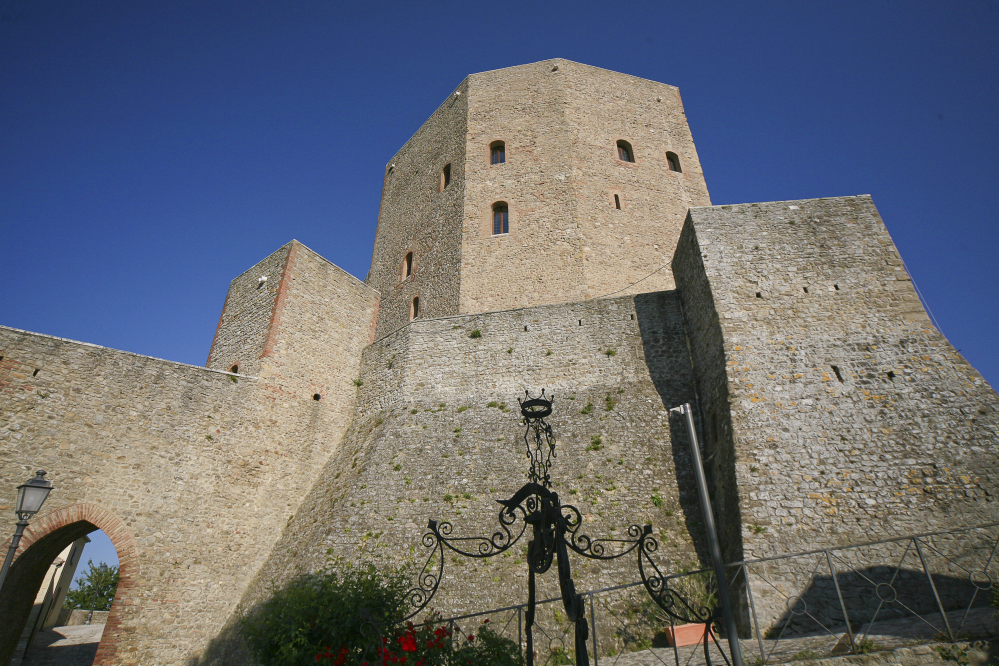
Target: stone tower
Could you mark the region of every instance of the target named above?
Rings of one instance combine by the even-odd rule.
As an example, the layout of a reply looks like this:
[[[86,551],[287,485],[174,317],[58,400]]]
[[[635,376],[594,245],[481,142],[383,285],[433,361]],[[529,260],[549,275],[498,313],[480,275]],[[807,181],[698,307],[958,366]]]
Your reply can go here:
[[[414,317],[414,298],[418,317],[434,317],[584,300],[616,293],[641,293],[674,287],[669,266],[687,208],[711,204],[677,87],[558,59],[470,75],[387,164],[369,283],[381,293],[377,338],[397,329]],[[507,206],[507,228],[493,229],[496,206]]]

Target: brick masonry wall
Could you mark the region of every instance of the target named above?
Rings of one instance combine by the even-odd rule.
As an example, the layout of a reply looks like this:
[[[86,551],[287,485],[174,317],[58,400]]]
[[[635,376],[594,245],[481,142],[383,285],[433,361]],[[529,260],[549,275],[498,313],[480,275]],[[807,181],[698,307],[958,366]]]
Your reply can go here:
[[[461,313],[480,312],[585,299],[583,237],[577,221],[571,162],[572,136],[565,117],[562,78],[551,71],[555,61],[547,61],[475,74],[468,78],[469,104],[465,198],[461,262]],[[509,234],[493,235],[492,206],[499,201],[509,204]],[[506,159],[504,164],[490,165],[490,143],[504,140]]]
[[[244,377],[0,327],[0,485],[11,489],[42,467],[56,487],[22,545],[25,555],[35,543],[55,553],[80,530],[104,529],[118,548],[126,584],[115,602],[97,661],[103,664],[186,664],[215,636],[308,490],[313,478],[339,443],[353,411],[361,349],[370,342],[378,294],[298,243],[289,245],[283,295],[265,339],[257,377]],[[10,495],[0,509],[0,531],[7,535],[13,531]],[[15,617],[11,598],[0,598],[3,617]],[[256,275],[242,287],[256,290]],[[230,293],[229,304],[239,301],[239,294]]]
[[[559,59],[470,75],[445,102],[392,160],[387,170],[369,283],[383,294],[377,336],[382,336],[407,322],[413,296],[420,295],[422,312],[427,317],[585,300],[618,292],[644,293],[673,287],[669,264],[688,205],[708,205],[710,201],[677,88]],[[509,234],[493,235],[492,209],[499,201],[509,205]],[[616,140],[627,139],[634,147],[636,162],[623,164],[617,157]],[[438,192],[440,168],[449,160],[452,164],[452,184],[445,192]],[[506,163],[490,165],[490,143],[505,142]],[[403,280],[403,260],[409,250],[415,253],[415,274]],[[683,172],[669,171],[666,152],[676,152]],[[614,193],[622,200],[622,210],[614,208]]]
[[[730,536],[739,524],[746,558],[995,521],[997,493],[998,395],[929,322],[882,220],[868,195],[861,196],[690,209],[673,265],[684,306],[710,446],[721,454],[714,463],[718,478],[734,480],[716,490]],[[761,587],[757,601],[775,616],[782,612],[783,598]],[[787,571],[786,592],[807,583],[809,576]]]
[[[251,376],[256,375],[275,311],[278,295],[291,247],[290,242],[232,280],[223,306],[215,336],[206,366],[213,369],[229,371],[234,365],[238,366],[238,373]],[[258,282],[261,277],[267,278],[265,283]]]
[[[421,541],[429,517],[451,520],[462,535],[490,534],[496,529],[497,499],[511,496],[525,481],[527,466],[516,399],[526,389],[546,388],[556,395],[552,424],[558,439],[558,458],[552,474],[563,500],[582,508],[585,534],[606,537],[622,536],[629,525],[651,523],[662,542],[661,563],[670,570],[696,563],[698,556],[688,530],[698,519],[684,431],[672,427],[666,409],[695,398],[677,293],[667,292],[571,304],[417,321],[369,346],[364,353],[356,417],[343,442],[282,538],[283,548],[276,550],[242,602],[244,612],[298,572],[322,568],[330,557],[392,565],[421,561],[426,557]],[[483,561],[447,559],[444,581],[432,607],[455,612],[523,602],[526,588],[525,540],[506,555]],[[638,579],[634,557],[599,565],[573,556],[577,585],[584,590]],[[555,572],[541,577],[539,595],[558,594]]]
[[[571,134],[572,170],[576,221],[582,235],[586,294],[592,298],[625,289],[624,293],[642,293],[675,288],[669,266],[688,207],[710,205],[710,198],[677,87],[576,63],[560,60],[557,74],[564,77],[565,118]],[[633,149],[635,162],[629,164],[618,159],[616,145],[618,139],[629,141]],[[677,154],[681,172],[670,171],[666,152]],[[620,198],[621,210],[615,209],[614,194]],[[651,272],[665,265],[665,269],[647,278]]]
[[[410,318],[410,309],[414,297],[420,297],[420,315],[433,317],[458,313],[459,272],[465,179],[465,131],[467,111],[467,84],[463,82],[441,105],[427,121],[386,165],[378,223],[370,270],[366,282],[380,293],[381,298],[376,335],[382,336],[406,324]],[[442,170],[446,164],[451,164],[451,183],[445,190],[440,190]],[[407,252],[414,254],[413,273],[407,279],[404,275],[403,266]]]

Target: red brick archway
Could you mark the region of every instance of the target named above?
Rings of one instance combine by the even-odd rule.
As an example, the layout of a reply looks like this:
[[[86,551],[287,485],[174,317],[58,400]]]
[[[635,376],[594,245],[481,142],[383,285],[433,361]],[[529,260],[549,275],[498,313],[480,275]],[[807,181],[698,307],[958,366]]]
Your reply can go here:
[[[123,619],[130,615],[137,602],[136,589],[139,573],[138,551],[134,539],[124,524],[112,511],[95,504],[81,503],[55,510],[33,520],[21,541],[5,585],[0,591],[0,611],[12,621],[0,630],[11,636],[19,635],[27,615],[21,607],[28,595],[33,600],[35,591],[32,587],[35,578],[40,578],[51,562],[65,546],[81,536],[99,529],[105,532],[116,548],[119,560],[119,584],[97,654],[93,664],[97,666],[113,663],[122,632]],[[4,657],[4,653],[14,650],[9,638],[0,641],[0,662]],[[3,543],[1,552],[5,552],[10,542],[10,536]],[[23,614],[19,623],[16,618]]]

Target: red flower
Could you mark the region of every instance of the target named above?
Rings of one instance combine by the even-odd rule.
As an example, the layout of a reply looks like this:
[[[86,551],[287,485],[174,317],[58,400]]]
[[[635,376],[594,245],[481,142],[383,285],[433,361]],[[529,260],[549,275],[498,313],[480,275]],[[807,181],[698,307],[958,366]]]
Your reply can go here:
[[[403,651],[408,652],[417,650],[417,644],[414,636],[408,633],[399,637],[398,641]]]
[[[474,641],[474,635],[469,635],[468,637],[468,641],[470,642]]]

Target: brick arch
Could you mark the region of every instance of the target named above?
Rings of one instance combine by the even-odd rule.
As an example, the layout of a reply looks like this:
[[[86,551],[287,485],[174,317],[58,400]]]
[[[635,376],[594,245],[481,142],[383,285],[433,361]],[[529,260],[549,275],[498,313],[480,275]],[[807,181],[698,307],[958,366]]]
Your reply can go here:
[[[100,529],[105,532],[116,548],[119,560],[119,584],[94,662],[95,666],[112,663],[119,647],[123,621],[137,604],[136,586],[139,579],[138,551],[134,538],[117,515],[100,505],[89,503],[80,503],[58,509],[33,520],[22,538],[6,582],[0,592],[0,614],[12,620],[0,628],[0,663],[5,663],[10,657],[25,622],[41,578],[51,562],[65,546],[82,536]],[[5,552],[12,538],[7,537],[0,552]]]

